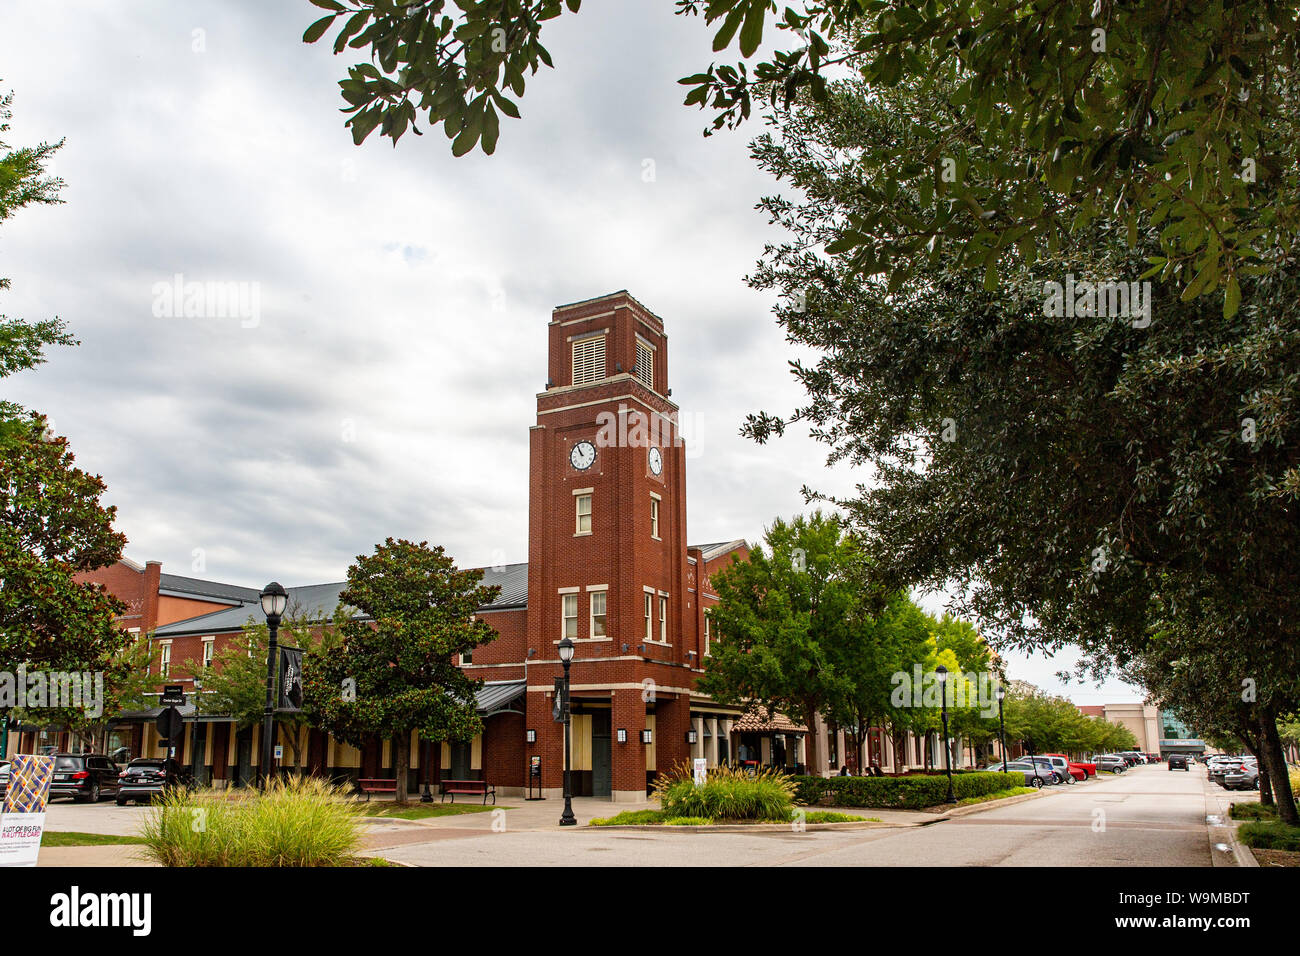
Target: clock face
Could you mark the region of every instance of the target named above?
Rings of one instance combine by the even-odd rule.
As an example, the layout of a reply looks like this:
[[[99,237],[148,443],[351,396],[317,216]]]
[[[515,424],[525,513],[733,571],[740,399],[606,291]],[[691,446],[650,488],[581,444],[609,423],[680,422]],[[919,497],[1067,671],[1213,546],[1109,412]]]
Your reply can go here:
[[[657,476],[661,474],[663,466],[662,454],[659,448],[651,447],[648,454],[650,468],[652,473]]]
[[[596,448],[590,441],[582,441],[573,446],[570,455],[570,461],[573,467],[580,471],[584,471],[591,467],[596,458]]]

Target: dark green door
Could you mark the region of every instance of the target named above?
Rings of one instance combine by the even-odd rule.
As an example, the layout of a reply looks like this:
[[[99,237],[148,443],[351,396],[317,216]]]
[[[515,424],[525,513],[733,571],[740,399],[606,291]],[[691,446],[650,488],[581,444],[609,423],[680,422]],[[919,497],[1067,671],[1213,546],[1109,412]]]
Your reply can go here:
[[[597,797],[610,797],[612,791],[611,768],[611,711],[594,711],[592,715],[592,796]]]
[[[472,744],[468,742],[451,742],[451,763],[450,774],[452,780],[466,780],[471,779],[471,764]]]

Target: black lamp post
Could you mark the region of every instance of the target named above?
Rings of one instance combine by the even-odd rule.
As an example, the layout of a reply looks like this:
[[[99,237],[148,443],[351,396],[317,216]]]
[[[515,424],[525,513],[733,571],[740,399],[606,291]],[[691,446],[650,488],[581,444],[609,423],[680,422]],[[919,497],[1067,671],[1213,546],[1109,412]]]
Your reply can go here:
[[[562,703],[563,710],[564,742],[564,808],[559,822],[561,826],[572,826],[577,824],[571,805],[571,757],[570,734],[571,721],[570,698],[570,665],[574,655],[575,646],[572,640],[566,636],[559,642],[558,651],[563,667],[563,689],[564,699]]]
[[[939,665],[935,670],[940,685],[941,695],[941,708],[943,728],[945,759],[945,768],[947,779],[947,790],[946,803],[957,803],[953,787],[951,768],[951,750],[948,737],[948,722],[946,706],[946,686],[948,673],[946,667]]]
[[[999,737],[1002,760],[1002,772],[1007,773],[1007,767],[1004,718],[1003,711],[1003,703],[1006,693],[1005,688],[1000,682],[995,692],[995,695],[998,703],[999,721]]]
[[[275,700],[274,695],[277,665],[277,636],[279,624],[287,603],[288,594],[284,587],[275,581],[265,587],[260,596],[261,607],[266,617],[269,633],[266,685],[266,694],[264,714],[261,769],[263,790],[268,784],[272,774],[273,731]]]

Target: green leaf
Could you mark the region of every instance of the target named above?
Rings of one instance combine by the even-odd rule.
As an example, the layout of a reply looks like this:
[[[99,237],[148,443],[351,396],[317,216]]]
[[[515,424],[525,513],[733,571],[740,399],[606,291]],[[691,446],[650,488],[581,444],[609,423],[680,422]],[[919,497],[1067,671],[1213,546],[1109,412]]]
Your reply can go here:
[[[312,23],[305,31],[302,38],[304,43],[313,43],[321,38],[335,19],[333,15],[328,15]]]
[[[1226,282],[1223,313],[1224,319],[1231,319],[1236,315],[1240,307],[1241,293],[1237,278],[1233,274]]]
[[[756,51],[761,42],[764,26],[765,17],[768,9],[768,0],[751,0],[740,34],[740,49],[742,56],[748,58]]]

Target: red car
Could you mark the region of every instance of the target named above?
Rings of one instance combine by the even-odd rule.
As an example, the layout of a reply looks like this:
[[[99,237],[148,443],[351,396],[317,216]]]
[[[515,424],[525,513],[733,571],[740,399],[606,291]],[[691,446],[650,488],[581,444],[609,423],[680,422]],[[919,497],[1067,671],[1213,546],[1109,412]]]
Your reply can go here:
[[[1096,775],[1096,764],[1072,761],[1063,754],[1048,754],[1045,756],[1054,757],[1058,757],[1066,760],[1068,772],[1078,781],[1084,781],[1087,777]]]

